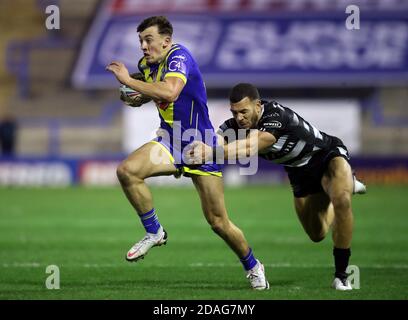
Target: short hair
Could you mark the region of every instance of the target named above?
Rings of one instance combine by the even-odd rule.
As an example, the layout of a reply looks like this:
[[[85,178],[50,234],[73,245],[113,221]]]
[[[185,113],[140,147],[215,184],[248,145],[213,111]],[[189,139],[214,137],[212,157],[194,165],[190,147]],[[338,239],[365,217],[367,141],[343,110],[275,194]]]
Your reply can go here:
[[[247,97],[252,101],[253,100],[259,100],[260,96],[258,91],[256,87],[251,84],[247,83],[239,83],[232,88],[230,92],[229,99],[231,103],[236,103]]]
[[[153,16],[145,19],[138,25],[137,30],[138,33],[142,32],[146,29],[153,26],[157,26],[158,28],[158,33],[161,35],[167,35],[171,37],[173,33],[173,26],[165,16]]]

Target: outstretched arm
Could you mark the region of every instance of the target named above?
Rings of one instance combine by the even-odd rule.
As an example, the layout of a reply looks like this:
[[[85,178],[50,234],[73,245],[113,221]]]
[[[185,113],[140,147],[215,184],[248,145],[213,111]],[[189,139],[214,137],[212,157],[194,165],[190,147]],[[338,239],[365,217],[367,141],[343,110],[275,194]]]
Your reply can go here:
[[[264,149],[272,145],[276,142],[276,138],[270,133],[252,129],[246,139],[236,140],[230,143],[218,146],[214,148],[205,144],[200,141],[195,141],[190,144],[190,148],[187,154],[187,160],[193,164],[198,164],[213,160],[215,158],[220,156],[226,159],[238,159],[257,155],[259,151]]]

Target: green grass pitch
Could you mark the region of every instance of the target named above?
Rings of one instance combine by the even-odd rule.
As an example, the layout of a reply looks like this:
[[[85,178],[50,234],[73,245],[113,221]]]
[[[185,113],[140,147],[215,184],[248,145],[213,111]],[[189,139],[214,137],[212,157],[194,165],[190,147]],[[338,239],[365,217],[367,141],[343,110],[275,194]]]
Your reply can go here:
[[[237,258],[209,228],[202,214],[197,194],[193,188],[152,188],[159,219],[169,233],[169,244],[151,250],[144,260],[133,264],[125,261],[125,252],[145,234],[139,221],[119,188],[82,188],[50,189],[0,188],[0,299],[240,299],[408,299],[408,195],[406,186],[369,186],[369,194],[353,198],[355,224],[351,263],[360,269],[360,289],[349,292],[336,292],[330,288],[333,271],[331,234],[322,243],[313,243],[308,239],[294,213],[291,193],[288,186],[226,188],[226,201],[230,217],[244,232],[255,254],[265,265],[272,290],[261,292],[252,291]],[[45,287],[47,265],[57,265],[60,270],[60,290],[50,290]]]

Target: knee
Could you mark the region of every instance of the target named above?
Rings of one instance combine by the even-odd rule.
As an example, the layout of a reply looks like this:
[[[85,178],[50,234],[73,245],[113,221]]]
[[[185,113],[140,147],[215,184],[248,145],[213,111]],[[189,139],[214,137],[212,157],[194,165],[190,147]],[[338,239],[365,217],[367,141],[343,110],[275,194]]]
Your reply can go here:
[[[325,236],[324,234],[310,233],[308,233],[309,238],[314,242],[317,243],[322,241],[323,239],[324,241]]]
[[[351,207],[351,195],[347,192],[344,191],[337,194],[332,197],[331,199],[336,215],[340,214],[344,212],[345,213],[349,211]]]
[[[225,234],[228,227],[228,221],[225,221],[225,219],[218,218],[214,218],[208,221],[208,222],[210,225],[212,230],[218,235]]]
[[[125,184],[125,185],[133,181],[142,180],[143,180],[140,176],[138,170],[134,170],[127,161],[123,161],[117,168],[117,171],[116,171],[118,179],[119,180],[121,184]]]

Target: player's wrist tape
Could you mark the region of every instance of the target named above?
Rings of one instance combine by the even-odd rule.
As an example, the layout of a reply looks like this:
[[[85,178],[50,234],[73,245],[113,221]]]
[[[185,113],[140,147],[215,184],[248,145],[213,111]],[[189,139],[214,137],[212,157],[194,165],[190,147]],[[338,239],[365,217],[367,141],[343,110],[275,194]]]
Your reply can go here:
[[[213,162],[219,164],[223,164],[224,162],[224,147],[218,145],[212,148],[213,156]]]

